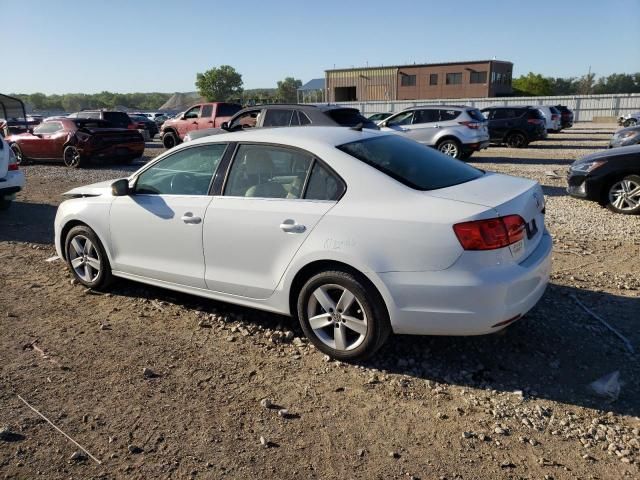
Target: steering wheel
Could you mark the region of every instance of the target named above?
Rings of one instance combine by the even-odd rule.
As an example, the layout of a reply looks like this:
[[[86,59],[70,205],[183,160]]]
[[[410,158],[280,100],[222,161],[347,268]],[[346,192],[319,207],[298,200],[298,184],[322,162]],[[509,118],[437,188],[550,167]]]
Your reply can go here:
[[[198,194],[197,177],[191,173],[183,172],[178,172],[172,177],[170,185],[170,189],[173,194],[181,195]]]

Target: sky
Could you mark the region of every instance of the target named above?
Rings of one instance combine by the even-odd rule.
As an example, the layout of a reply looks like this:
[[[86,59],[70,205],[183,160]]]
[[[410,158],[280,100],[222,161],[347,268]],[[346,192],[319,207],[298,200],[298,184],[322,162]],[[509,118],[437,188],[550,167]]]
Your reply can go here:
[[[193,92],[196,73],[227,63],[241,73],[245,88],[271,88],[288,75],[305,81],[324,76],[325,69],[363,66],[496,59],[514,62],[514,77],[531,71],[554,77],[581,76],[590,70],[598,75],[640,72],[640,0],[442,0],[438,1],[402,0],[319,0],[206,1],[184,0],[0,0],[0,19],[4,41],[0,73],[0,93],[93,93],[105,90],[116,92]]]

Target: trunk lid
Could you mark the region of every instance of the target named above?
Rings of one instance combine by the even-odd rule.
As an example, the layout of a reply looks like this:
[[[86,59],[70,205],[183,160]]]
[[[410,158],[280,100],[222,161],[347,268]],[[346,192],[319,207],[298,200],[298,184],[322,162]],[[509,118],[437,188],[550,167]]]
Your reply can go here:
[[[526,221],[526,233],[524,239],[514,244],[509,247],[515,261],[521,261],[528,257],[535,249],[541,240],[545,229],[544,220],[545,201],[541,186],[536,181],[494,173],[487,173],[481,177],[472,181],[446,188],[425,192],[426,195],[441,198],[484,206],[493,210],[496,216],[519,215]]]

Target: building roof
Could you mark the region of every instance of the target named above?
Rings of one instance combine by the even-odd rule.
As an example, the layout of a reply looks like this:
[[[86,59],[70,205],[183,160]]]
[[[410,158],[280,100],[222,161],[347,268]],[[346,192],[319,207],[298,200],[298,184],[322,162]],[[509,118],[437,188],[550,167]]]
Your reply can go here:
[[[501,60],[493,59],[491,60],[477,60],[465,61],[447,62],[431,63],[413,64],[395,65],[363,67],[358,67],[334,69],[325,70],[325,72],[347,71],[356,70],[362,70],[386,68],[398,68],[421,67],[447,66],[450,65],[461,65],[496,62],[497,63],[502,63],[513,64],[512,62]]]
[[[296,90],[299,91],[324,90],[325,86],[325,78],[316,78],[309,81],[299,88]]]

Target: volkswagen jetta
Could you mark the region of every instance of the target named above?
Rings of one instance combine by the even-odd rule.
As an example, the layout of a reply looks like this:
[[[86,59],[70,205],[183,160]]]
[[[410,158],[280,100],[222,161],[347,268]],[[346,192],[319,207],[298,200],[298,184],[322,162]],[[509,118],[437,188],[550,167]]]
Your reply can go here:
[[[406,334],[473,335],[495,332],[520,318],[539,301],[548,282],[552,241],[544,225],[544,198],[540,186],[534,181],[482,171],[413,141],[393,134],[355,128],[318,127],[266,129],[224,134],[197,140],[168,151],[127,178],[78,188],[66,193],[73,198],[61,203],[55,221],[56,248],[79,282],[90,288],[104,288],[116,276],[196,295],[297,317],[305,334],[318,349],[337,359],[352,360],[368,357],[380,347],[391,332]]]

